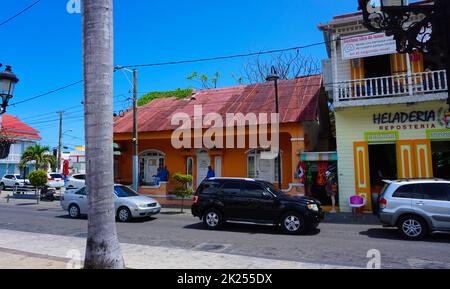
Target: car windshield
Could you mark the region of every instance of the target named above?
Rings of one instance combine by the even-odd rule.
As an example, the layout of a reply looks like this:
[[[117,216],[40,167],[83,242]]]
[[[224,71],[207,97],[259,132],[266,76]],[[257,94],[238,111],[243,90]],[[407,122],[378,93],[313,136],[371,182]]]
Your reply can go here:
[[[64,177],[60,174],[51,174],[49,175],[53,178],[62,178]]]
[[[115,189],[115,195],[116,193],[117,197],[122,198],[132,197],[139,196],[138,193],[137,193],[133,190],[132,189],[125,186],[116,186]]]

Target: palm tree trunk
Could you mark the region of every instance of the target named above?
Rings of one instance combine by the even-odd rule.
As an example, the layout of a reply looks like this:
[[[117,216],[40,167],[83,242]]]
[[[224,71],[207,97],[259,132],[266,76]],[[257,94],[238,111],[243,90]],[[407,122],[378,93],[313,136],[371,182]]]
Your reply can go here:
[[[88,234],[84,268],[89,269],[121,269],[125,267],[117,235],[115,218],[113,170],[113,4],[113,0],[84,0],[82,20],[83,24],[83,46],[84,68],[85,122],[87,169],[87,175],[86,184],[88,192]]]

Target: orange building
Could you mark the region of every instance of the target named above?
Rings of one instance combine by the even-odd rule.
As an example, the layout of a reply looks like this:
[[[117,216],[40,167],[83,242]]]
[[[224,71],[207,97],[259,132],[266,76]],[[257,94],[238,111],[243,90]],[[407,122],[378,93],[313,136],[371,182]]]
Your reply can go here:
[[[245,141],[245,147],[229,147],[225,140],[223,148],[190,147],[176,148],[173,144],[174,133],[180,127],[173,124],[174,116],[181,113],[194,122],[199,120],[196,111],[201,106],[200,115],[202,119],[212,113],[227,120],[228,114],[241,114],[245,116],[253,114],[257,116],[265,113],[269,115],[275,112],[275,92],[273,83],[262,84],[247,85],[218,89],[195,91],[192,96],[186,99],[166,98],[156,100],[138,109],[139,151],[139,167],[140,193],[153,195],[164,204],[178,201],[170,194],[175,185],[170,179],[166,182],[154,182],[159,167],[167,167],[171,177],[175,173],[191,174],[195,180],[191,186],[195,189],[206,176],[209,165],[213,168],[217,177],[246,177],[262,179],[276,184],[278,179],[277,159],[264,158],[266,150],[259,147],[259,140],[256,146],[251,146],[252,139],[260,140],[261,128],[254,129],[244,123],[245,128],[224,122],[222,133],[216,133],[213,139],[223,138],[233,139],[235,146],[241,136]],[[281,162],[282,190],[303,194],[304,190],[297,174],[297,169],[301,154],[307,151],[328,150],[329,126],[327,100],[322,88],[322,77],[318,75],[289,80],[279,81],[279,100],[280,110],[279,141],[281,153]],[[115,181],[126,184],[132,184],[132,147],[133,115],[131,111],[115,119],[114,132],[114,141],[122,153],[115,157]],[[191,145],[198,144],[198,139],[206,133],[211,126],[206,126],[203,119],[200,136],[194,132],[185,130],[190,137],[188,141]],[[269,120],[269,131],[272,126]]]

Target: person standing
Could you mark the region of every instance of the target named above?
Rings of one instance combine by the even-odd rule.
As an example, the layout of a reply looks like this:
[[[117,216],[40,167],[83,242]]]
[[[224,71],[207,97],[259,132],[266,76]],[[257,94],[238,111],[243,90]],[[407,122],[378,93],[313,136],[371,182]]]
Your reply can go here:
[[[326,174],[326,189],[327,195],[331,198],[332,204],[332,210],[329,212],[332,213],[336,213],[336,204],[337,186],[337,182],[336,173],[333,171],[327,171]]]
[[[212,178],[216,177],[215,176],[215,172],[211,166],[209,166],[208,169],[207,177],[206,177],[207,179]]]

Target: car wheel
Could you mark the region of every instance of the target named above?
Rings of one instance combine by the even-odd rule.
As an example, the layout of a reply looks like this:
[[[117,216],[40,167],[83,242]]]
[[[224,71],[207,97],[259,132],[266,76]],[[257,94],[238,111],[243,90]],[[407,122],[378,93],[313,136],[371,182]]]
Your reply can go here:
[[[412,216],[406,216],[401,218],[398,224],[398,227],[399,231],[404,238],[411,240],[419,240],[424,238],[427,233],[427,226],[425,222],[420,218],[416,216],[410,215]]]
[[[4,183],[0,183],[0,191],[2,191],[6,189],[5,184]]]
[[[216,230],[221,228],[223,224],[223,220],[222,215],[218,210],[214,209],[209,209],[207,210],[206,210],[203,216],[203,223],[206,228],[212,230]]]
[[[121,222],[128,222],[130,221],[132,217],[131,213],[129,209],[125,207],[120,207],[122,208],[119,208],[117,215],[118,220]]]
[[[74,219],[76,219],[80,218],[80,209],[77,205],[73,204],[74,205],[70,205],[68,210],[69,214],[70,217]]]
[[[288,234],[295,235],[300,234],[304,232],[306,228],[303,217],[301,214],[294,212],[289,212],[284,215],[281,220],[281,226],[284,232]]]

